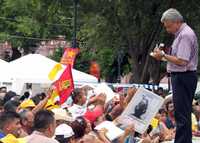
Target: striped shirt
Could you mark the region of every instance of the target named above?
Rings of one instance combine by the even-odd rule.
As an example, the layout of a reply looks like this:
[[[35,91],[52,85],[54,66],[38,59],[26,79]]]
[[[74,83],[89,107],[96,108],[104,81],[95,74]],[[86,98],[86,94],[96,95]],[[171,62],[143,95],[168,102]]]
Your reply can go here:
[[[175,38],[171,47],[171,51],[170,55],[175,56],[180,59],[184,60],[188,62],[187,65],[183,66],[174,64],[175,63],[168,62],[167,66],[167,70],[169,73],[174,72],[182,72],[191,71],[195,71],[197,70],[198,60],[198,45],[197,38],[193,30],[185,23],[183,23],[179,29],[175,34]]]

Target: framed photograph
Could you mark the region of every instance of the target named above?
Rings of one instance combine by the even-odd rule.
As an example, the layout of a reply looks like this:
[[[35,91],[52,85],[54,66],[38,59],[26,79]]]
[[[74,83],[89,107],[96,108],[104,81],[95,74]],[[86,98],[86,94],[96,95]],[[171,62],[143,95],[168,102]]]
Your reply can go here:
[[[139,88],[130,102],[119,118],[118,123],[123,127],[125,127],[131,124],[134,124],[135,126],[135,130],[139,133],[143,134],[147,129],[152,119],[156,114],[163,104],[164,100],[163,98],[152,92],[143,88]]]

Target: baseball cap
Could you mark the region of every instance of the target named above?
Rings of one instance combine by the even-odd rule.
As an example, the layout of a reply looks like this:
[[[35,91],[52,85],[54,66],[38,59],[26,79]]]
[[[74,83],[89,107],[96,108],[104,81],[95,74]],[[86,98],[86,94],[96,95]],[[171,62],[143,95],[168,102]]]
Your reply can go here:
[[[74,134],[73,130],[72,129],[69,125],[65,124],[61,124],[56,128],[55,132],[55,136],[64,136],[64,138],[69,138],[73,136]]]

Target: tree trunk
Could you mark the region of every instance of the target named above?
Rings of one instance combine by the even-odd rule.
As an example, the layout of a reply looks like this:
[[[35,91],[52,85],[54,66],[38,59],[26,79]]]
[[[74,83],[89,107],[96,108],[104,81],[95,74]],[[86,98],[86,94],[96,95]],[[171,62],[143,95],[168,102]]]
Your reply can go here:
[[[132,65],[132,69],[133,77],[131,78],[131,82],[142,83],[149,83],[150,78],[152,79],[153,83],[158,84],[160,81],[160,62],[158,61],[156,61],[149,56],[149,54],[154,48],[156,44],[156,40],[157,42],[160,37],[159,36],[162,30],[162,27],[160,23],[160,19],[159,16],[156,23],[152,28],[152,30],[149,30],[146,37],[143,37],[143,39],[140,39],[143,44],[142,45],[137,45],[137,47],[130,46],[130,48],[132,52],[130,52],[131,56]],[[174,4],[174,0],[170,0],[172,1],[169,1],[167,8],[172,6]],[[141,61],[137,56],[137,55],[141,55]],[[139,53],[139,51],[142,51],[142,53]],[[130,42],[129,45],[131,45]],[[137,49],[139,48],[140,50]]]

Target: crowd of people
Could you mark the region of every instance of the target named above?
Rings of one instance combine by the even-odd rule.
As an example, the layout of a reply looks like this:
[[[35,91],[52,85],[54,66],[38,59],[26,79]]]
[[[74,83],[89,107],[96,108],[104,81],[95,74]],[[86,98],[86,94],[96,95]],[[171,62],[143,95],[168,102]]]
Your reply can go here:
[[[105,121],[112,121],[117,127],[118,123],[118,118],[127,106],[135,94],[137,90],[136,88],[129,88],[127,91],[123,90],[120,93],[119,99],[114,97],[110,102],[106,102],[106,96],[110,96],[103,93],[96,95],[91,95],[91,88],[87,86],[82,86],[84,87],[74,89],[67,103],[60,105],[56,102],[54,103],[50,100],[51,96],[51,92],[43,93],[39,93],[33,96],[26,92],[21,97],[12,91],[7,91],[6,87],[0,87],[0,142],[7,143],[81,143],[134,143],[138,142],[145,143],[157,143],[165,141],[174,140],[176,124],[174,117],[174,108],[172,100],[170,97],[166,97],[162,88],[154,91],[153,92],[166,99],[162,107],[153,119],[147,130],[144,134],[140,134],[135,131],[135,125],[132,124],[124,128],[124,134],[114,140],[109,140],[106,135],[107,129],[103,128],[100,130],[96,130],[95,127]],[[200,106],[199,102],[195,100],[193,103],[192,126],[193,135],[199,136],[200,122]]]

